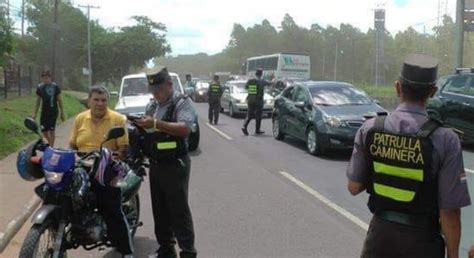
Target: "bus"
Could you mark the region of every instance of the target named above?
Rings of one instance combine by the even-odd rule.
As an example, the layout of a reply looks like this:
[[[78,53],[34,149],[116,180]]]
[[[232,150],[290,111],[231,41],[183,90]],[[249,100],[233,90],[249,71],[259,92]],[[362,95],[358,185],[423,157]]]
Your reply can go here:
[[[268,80],[272,78],[272,74],[277,80],[286,79],[310,80],[310,58],[308,55],[291,53],[278,53],[270,55],[253,57],[247,59],[246,68],[246,72],[247,76],[252,77],[255,75],[255,71],[259,68],[263,69],[263,78]]]

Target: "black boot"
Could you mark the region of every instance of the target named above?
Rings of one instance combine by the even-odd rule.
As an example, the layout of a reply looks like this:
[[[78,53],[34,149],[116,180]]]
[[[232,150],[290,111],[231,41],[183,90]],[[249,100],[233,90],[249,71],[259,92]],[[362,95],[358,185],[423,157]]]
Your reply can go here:
[[[187,252],[184,251],[180,252],[180,258],[195,258],[197,257],[197,253],[195,252]]]
[[[174,245],[170,245],[172,246],[160,246],[160,247],[157,251],[157,258],[177,258],[177,253],[174,247]]]
[[[244,128],[241,128],[244,135],[247,136],[248,136],[248,133],[247,128],[243,127]]]

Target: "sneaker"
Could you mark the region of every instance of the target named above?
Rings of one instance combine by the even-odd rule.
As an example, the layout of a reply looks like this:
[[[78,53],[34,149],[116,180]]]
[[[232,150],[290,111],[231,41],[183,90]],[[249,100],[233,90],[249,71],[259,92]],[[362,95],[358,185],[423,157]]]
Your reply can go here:
[[[264,131],[256,131],[255,134],[258,135],[264,134]]]
[[[244,135],[247,136],[248,136],[248,132],[246,128],[241,128]]]

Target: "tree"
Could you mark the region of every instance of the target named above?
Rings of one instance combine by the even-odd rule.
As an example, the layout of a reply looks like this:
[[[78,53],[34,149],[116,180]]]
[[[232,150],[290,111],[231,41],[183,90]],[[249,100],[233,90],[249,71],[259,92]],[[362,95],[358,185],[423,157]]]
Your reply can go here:
[[[8,57],[13,51],[13,41],[12,24],[9,18],[6,14],[6,9],[4,6],[0,6],[0,65],[4,64]]]

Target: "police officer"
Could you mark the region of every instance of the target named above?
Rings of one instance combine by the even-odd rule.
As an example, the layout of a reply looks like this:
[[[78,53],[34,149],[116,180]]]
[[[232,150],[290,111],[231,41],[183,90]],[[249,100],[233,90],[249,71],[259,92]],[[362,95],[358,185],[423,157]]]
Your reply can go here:
[[[219,117],[219,113],[221,108],[220,104],[221,98],[223,94],[223,90],[220,84],[218,75],[214,75],[213,80],[210,84],[209,87],[207,95],[208,95],[209,110],[208,113],[209,120],[209,124],[213,123],[217,125]]]
[[[190,175],[191,162],[188,153],[186,139],[189,135],[194,120],[195,112],[190,99],[173,90],[172,80],[166,68],[152,70],[147,75],[150,90],[156,100],[156,109],[153,116],[145,116],[135,122],[144,129],[157,131],[147,134],[145,149],[151,161],[149,173],[152,205],[155,227],[155,232],[159,247],[155,255],[160,258],[178,257],[174,247],[176,240],[181,250],[180,258],[196,257],[197,253],[194,244],[194,230],[192,217],[188,201],[188,187]]]
[[[460,208],[470,205],[470,201],[463,164],[462,151],[459,138],[453,130],[444,127],[437,121],[428,118],[425,106],[428,99],[434,95],[437,89],[435,85],[437,76],[437,60],[425,55],[409,55],[405,62],[399,79],[395,84],[401,103],[394,112],[387,116],[379,116],[366,122],[357,133],[352,157],[347,170],[349,192],[355,196],[365,190],[369,193],[368,207],[373,214],[364,245],[361,257],[444,257],[446,251],[448,257],[458,257],[461,227],[460,220]]]
[[[259,135],[265,133],[260,130],[263,109],[264,103],[264,87],[270,85],[269,83],[261,78],[263,74],[263,70],[259,68],[256,72],[256,79],[251,79],[247,81],[246,86],[248,93],[247,101],[248,105],[248,109],[247,116],[242,127],[242,131],[247,137],[248,133],[247,127],[253,117],[256,121],[255,134]]]

